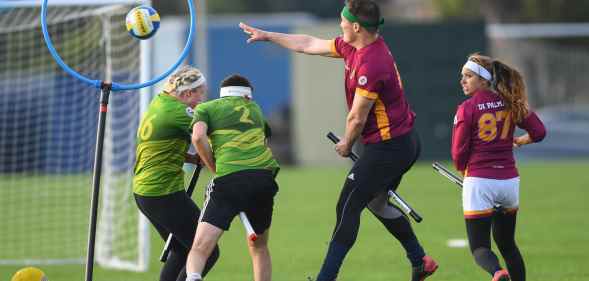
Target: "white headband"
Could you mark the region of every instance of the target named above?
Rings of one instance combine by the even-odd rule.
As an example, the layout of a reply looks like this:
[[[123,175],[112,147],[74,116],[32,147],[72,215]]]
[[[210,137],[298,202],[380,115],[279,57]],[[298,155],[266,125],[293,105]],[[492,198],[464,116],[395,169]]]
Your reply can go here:
[[[492,76],[490,72],[480,65],[472,61],[467,61],[467,63],[462,67],[472,71],[483,78],[488,81],[492,81]]]
[[[222,87],[220,90],[220,97],[234,96],[252,98],[252,91],[250,87],[238,86],[228,86],[226,87]]]
[[[204,75],[200,75],[202,76],[196,81],[188,85],[184,85],[177,88],[175,92],[180,93],[186,90],[194,89],[206,83],[206,79],[205,79]]]

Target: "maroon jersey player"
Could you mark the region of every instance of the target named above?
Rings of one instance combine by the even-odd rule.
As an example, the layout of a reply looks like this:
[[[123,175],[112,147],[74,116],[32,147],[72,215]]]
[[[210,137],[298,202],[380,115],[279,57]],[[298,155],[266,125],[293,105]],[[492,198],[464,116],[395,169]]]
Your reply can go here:
[[[536,114],[529,109],[523,80],[518,71],[499,61],[485,56],[476,54],[469,57],[467,63],[463,66],[461,83],[464,94],[470,97],[458,107],[454,122],[452,141],[452,156],[456,169],[462,172],[464,176],[462,200],[470,248],[476,262],[493,277],[493,281],[513,280],[520,281],[525,280],[525,265],[514,238],[517,212],[519,205],[519,186],[520,180],[513,154],[513,148],[542,140],[546,134],[544,126]],[[490,249],[490,229],[507,266],[507,270],[501,268],[496,255]],[[528,134],[514,138],[515,127],[523,128]]]
[[[529,140],[535,142],[541,141],[545,134],[544,126],[536,114],[531,112],[518,122],[514,120],[501,96],[489,89],[480,89],[474,95],[459,106],[456,114],[455,125],[453,131],[452,154],[457,170],[464,171],[465,176],[499,179],[506,179],[513,178],[518,176],[513,153],[514,142],[518,140],[514,135],[515,128],[519,127],[529,132]]]
[[[419,155],[420,147],[419,140],[413,125],[415,116],[405,98],[402,84],[394,59],[385,42],[378,32],[378,27],[383,23],[378,5],[373,0],[349,0],[341,12],[341,25],[342,35],[332,40],[324,40],[309,35],[274,33],[254,28],[242,23],[240,26],[250,37],[247,42],[262,41],[269,41],[285,48],[302,53],[340,58],[344,58],[345,70],[345,95],[349,111],[346,121],[345,135],[335,147],[336,152],[344,157],[349,155],[353,144],[360,136],[365,145],[363,154],[350,171],[343,186],[336,209],[337,220],[327,254],[316,281],[334,281],[345,257],[353,245],[358,234],[361,213],[367,207],[387,229],[389,233],[400,241],[413,268],[412,280],[421,281],[434,272],[438,266],[432,258],[426,255],[415,235],[406,216],[387,201],[387,191],[398,187],[403,175],[412,167]]]
[[[400,76],[394,59],[382,37],[378,37],[373,43],[359,50],[344,41],[341,36],[333,40],[332,56],[343,58],[345,63],[345,93],[348,107],[351,111],[355,95],[359,95],[374,101],[374,107],[368,116],[361,134],[363,143],[379,143],[411,132],[415,117],[415,113],[411,109],[405,97]]]

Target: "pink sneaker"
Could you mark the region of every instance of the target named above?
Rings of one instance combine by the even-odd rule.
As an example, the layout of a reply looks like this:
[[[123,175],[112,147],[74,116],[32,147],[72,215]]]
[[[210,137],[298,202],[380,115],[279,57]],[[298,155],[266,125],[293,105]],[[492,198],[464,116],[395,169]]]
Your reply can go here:
[[[510,281],[510,277],[508,271],[505,269],[503,269],[496,272],[495,273],[493,277],[492,281]]]
[[[415,267],[413,268],[412,281],[422,281],[426,278],[433,274],[438,268],[439,267],[437,263],[432,258],[428,256],[424,256],[423,259],[423,263],[421,266]]]

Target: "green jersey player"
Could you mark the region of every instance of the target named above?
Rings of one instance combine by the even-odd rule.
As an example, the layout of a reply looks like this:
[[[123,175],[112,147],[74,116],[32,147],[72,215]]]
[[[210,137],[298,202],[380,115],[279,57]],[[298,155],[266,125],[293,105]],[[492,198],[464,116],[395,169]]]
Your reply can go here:
[[[279,167],[266,141],[267,126],[260,108],[252,99],[252,86],[246,78],[238,75],[231,75],[221,83],[220,98],[200,104],[196,107],[193,123],[192,141],[200,157],[207,167],[216,175],[207,192],[207,197],[193,244],[187,261],[187,281],[201,280],[205,263],[223,232],[229,229],[232,220],[239,212],[245,212],[258,236],[255,241],[248,240],[249,252],[251,256],[255,281],[271,281],[271,261],[267,244],[273,209],[274,197],[278,190],[278,186],[274,179]]]
[[[193,115],[193,107],[205,100],[207,88],[205,78],[198,69],[187,66],[180,69],[168,79],[163,91],[154,98],[142,119],[137,135],[136,161],[134,171],[133,190],[137,205],[141,212],[149,219],[165,242],[170,232],[174,235],[169,254],[160,274],[160,281],[176,281],[180,274],[185,275],[183,268],[195,233],[200,210],[184,190],[184,173],[182,169],[184,162],[198,164],[198,157],[187,153],[190,145],[190,126]],[[217,247],[207,264],[205,272],[212,267],[219,255]]]

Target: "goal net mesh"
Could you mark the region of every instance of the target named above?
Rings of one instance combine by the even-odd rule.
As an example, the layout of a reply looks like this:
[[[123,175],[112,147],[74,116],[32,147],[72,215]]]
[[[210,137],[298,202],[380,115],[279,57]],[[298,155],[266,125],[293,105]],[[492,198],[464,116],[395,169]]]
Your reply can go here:
[[[99,91],[67,74],[56,64],[46,48],[41,29],[40,7],[0,7],[0,225],[0,264],[60,264],[85,262],[93,165],[99,104]],[[140,91],[127,91],[111,93],[105,136],[101,193],[96,248],[96,261],[102,266],[136,270],[146,270],[148,232],[142,227],[131,189],[135,149],[135,137],[140,115]],[[49,4],[47,18],[48,29],[55,47],[64,61],[79,73],[93,79],[130,83],[138,82],[141,74],[141,48],[139,42],[128,35],[124,27],[125,14],[133,7],[127,5],[53,6]]]

